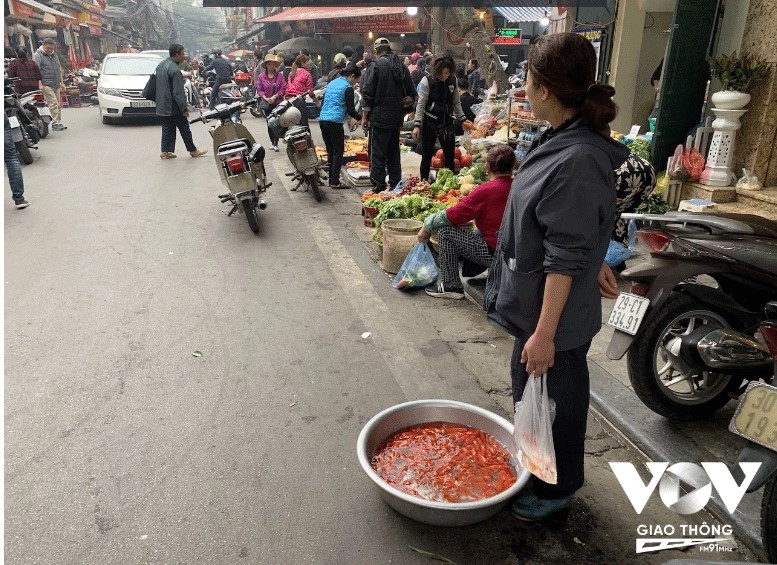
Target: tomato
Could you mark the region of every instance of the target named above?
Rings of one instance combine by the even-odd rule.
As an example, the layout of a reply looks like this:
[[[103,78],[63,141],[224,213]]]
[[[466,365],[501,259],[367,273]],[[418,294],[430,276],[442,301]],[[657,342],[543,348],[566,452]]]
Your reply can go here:
[[[458,158],[454,160],[454,171],[456,171],[460,170],[461,166],[461,163],[459,159]]]
[[[438,157],[434,157],[431,161],[431,167],[437,169],[439,169],[443,167],[443,163],[442,158]]]
[[[462,166],[467,167],[471,166],[472,164],[472,156],[468,154],[463,154],[461,157],[461,162]]]
[[[444,153],[442,149],[440,149],[436,152],[435,157],[442,160],[443,158],[444,160]]]
[[[462,153],[460,148],[456,146],[455,151],[455,159],[461,159]]]

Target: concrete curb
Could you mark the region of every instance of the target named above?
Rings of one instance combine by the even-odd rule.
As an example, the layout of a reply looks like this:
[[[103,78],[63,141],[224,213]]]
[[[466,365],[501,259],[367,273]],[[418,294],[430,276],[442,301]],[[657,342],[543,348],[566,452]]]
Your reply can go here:
[[[591,400],[593,408],[626,436],[650,461],[683,462],[704,462],[717,460],[710,452],[687,437],[679,426],[654,413],[641,403],[636,394],[598,365],[589,359],[588,363],[590,376]],[[753,552],[762,556],[764,552],[760,532],[760,514],[762,489],[753,493],[745,494],[735,514],[730,515],[715,492],[707,508],[717,519],[732,526],[736,535],[740,537]]]

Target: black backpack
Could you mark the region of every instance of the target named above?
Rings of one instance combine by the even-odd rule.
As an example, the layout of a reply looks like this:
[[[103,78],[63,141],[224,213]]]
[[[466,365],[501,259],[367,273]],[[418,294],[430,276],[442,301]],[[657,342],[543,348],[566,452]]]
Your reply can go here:
[[[156,102],[156,93],[157,77],[155,71],[149,78],[142,92],[142,96],[147,100]]]

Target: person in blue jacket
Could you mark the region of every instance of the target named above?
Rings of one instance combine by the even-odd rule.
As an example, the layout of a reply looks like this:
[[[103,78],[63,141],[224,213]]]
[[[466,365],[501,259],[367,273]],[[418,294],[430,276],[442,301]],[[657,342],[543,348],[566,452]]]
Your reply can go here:
[[[361,75],[360,69],[352,63],[348,63],[346,67],[341,72],[339,77],[328,83],[323,98],[319,120],[319,124],[326,148],[329,161],[329,186],[334,189],[348,188],[340,183],[340,173],[344,150],[344,130],[343,125],[347,116],[361,121],[361,115],[355,108],[354,86]]]
[[[617,115],[613,87],[595,82],[596,55],[591,43],[579,34],[563,33],[540,37],[529,52],[526,95],[537,118],[548,121],[551,127],[534,141],[513,181],[487,283],[484,303],[489,319],[515,337],[511,366],[513,401],[520,402],[527,380],[547,374],[547,393],[557,404],[552,430],[558,480],[554,485],[533,477],[530,488],[525,488],[512,503],[512,513],[522,520],[539,520],[567,507],[584,482],[584,452],[590,390],[586,356],[594,336],[601,328],[601,296],[616,297],[618,289],[611,271],[603,263],[615,221],[616,197],[614,172],[628,159],[629,149],[611,139],[609,124]]]

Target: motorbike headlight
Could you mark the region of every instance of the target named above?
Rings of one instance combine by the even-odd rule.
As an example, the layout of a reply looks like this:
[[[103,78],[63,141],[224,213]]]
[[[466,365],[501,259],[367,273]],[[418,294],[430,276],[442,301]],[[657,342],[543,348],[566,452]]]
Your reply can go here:
[[[121,97],[121,95],[117,89],[100,87],[99,89],[98,87],[99,92],[106,95],[113,96]]]

